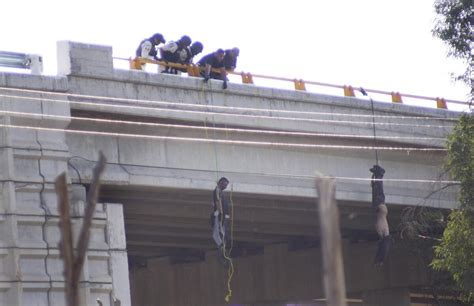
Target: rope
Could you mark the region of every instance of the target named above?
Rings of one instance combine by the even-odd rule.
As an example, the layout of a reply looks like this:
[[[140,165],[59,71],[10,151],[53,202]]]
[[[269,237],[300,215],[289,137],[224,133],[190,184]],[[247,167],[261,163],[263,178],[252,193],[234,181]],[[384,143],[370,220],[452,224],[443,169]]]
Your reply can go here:
[[[373,134],[374,149],[375,153],[376,165],[378,165],[379,164],[378,159],[377,145],[376,138],[375,118],[374,106],[374,102],[371,96],[370,98],[371,104],[372,120]],[[365,89],[361,87],[360,86],[360,91],[364,96],[368,96],[368,95]]]
[[[371,104],[372,113],[373,129],[373,134],[375,157],[376,161],[376,165],[380,164],[379,163],[378,156],[377,145],[376,136],[375,119],[374,107],[374,103],[372,98],[370,98]]]
[[[230,242],[231,246],[228,253],[226,251],[226,239],[225,216],[220,196],[220,192],[217,192],[218,204],[220,206],[221,216],[221,227],[223,230],[223,238],[221,247],[223,256],[229,263],[227,282],[227,293],[225,297],[225,301],[229,302],[232,296],[231,280],[234,272],[234,268],[232,259],[230,256],[232,250],[233,244],[233,233],[232,235],[233,227],[233,204],[231,199],[231,212],[230,219],[231,227]],[[216,116],[212,115],[213,121],[213,128],[214,146],[216,174],[216,180],[218,183],[219,177],[218,154],[217,149],[216,134],[215,117]],[[210,91],[211,105],[214,105],[213,98],[212,87]],[[207,128],[206,130],[206,137],[208,137]],[[232,196],[232,191],[233,187],[231,187],[231,198]],[[204,123],[206,125],[205,120]]]
[[[219,179],[218,170],[217,171],[218,167],[217,154],[216,144],[214,141],[213,149],[214,147],[215,162],[215,166],[216,170],[215,172],[216,178],[216,182]],[[210,139],[208,134],[208,130],[206,122],[206,118],[203,122],[204,123],[206,138],[208,140]]]
[[[231,209],[231,213],[230,224],[231,222],[230,235],[231,236],[230,243],[231,243],[228,254],[229,254],[229,257],[226,257],[230,264],[228,271],[227,289],[228,291],[227,295],[225,297],[225,301],[229,303],[232,295],[231,281],[234,273],[234,268],[233,261],[230,255],[232,253],[233,245],[233,232],[234,214],[233,193],[233,183],[231,186],[230,199]],[[224,253],[225,257],[226,256],[228,255]]]
[[[218,157],[217,148],[217,144],[218,143],[214,142],[215,164],[216,172],[216,180],[219,179],[219,174]],[[212,117],[213,129],[213,139],[216,140],[216,129],[215,131],[216,126],[215,121],[215,117],[213,113]],[[213,98],[212,87],[210,91],[211,105],[214,105]],[[208,83],[209,85],[211,84],[209,83]]]

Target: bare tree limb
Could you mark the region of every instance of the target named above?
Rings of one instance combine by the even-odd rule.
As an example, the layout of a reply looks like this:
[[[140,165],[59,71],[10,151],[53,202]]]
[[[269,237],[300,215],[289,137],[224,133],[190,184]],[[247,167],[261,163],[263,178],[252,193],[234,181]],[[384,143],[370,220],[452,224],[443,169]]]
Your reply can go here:
[[[449,183],[444,186],[432,191],[428,195],[423,198],[423,200],[427,200],[428,199],[435,194],[447,188],[454,186],[460,186],[460,183]]]
[[[74,266],[73,281],[78,281],[80,276],[80,272],[82,268],[90,237],[90,229],[92,222],[92,218],[95,210],[99,192],[100,186],[100,179],[101,175],[105,168],[106,163],[106,159],[102,152],[100,152],[99,160],[95,167],[93,171],[93,176],[90,188],[87,194],[85,211],[83,223],[78,241],[77,254],[74,262]]]
[[[90,229],[99,193],[100,185],[100,178],[105,168],[106,163],[106,159],[101,151],[99,160],[93,171],[93,176],[90,188],[87,194],[84,218],[77,245],[76,254],[74,254],[74,247],[71,223],[66,176],[65,172],[56,179],[55,186],[59,204],[60,224],[61,235],[60,248],[61,253],[64,263],[64,273],[66,281],[66,302],[68,306],[79,306],[79,280],[83,266],[90,238]]]

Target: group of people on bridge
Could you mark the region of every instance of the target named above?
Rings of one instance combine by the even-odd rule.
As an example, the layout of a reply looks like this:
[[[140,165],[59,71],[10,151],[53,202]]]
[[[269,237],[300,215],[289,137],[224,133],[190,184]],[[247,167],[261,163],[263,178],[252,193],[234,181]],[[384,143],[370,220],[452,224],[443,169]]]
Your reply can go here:
[[[197,40],[193,42],[189,36],[185,35],[175,41],[171,41],[167,42],[162,34],[156,33],[150,37],[141,41],[136,51],[136,56],[153,60],[184,65],[189,65],[194,64],[194,57],[202,52],[204,48],[203,44]],[[218,79],[223,81],[223,89],[226,89],[228,80],[226,71],[234,71],[240,51],[236,46],[234,48],[225,50],[221,48],[213,52],[203,56],[196,64],[201,68],[200,73],[206,83],[210,79]],[[186,69],[160,65],[158,70],[162,73],[177,74],[181,72],[186,72]]]

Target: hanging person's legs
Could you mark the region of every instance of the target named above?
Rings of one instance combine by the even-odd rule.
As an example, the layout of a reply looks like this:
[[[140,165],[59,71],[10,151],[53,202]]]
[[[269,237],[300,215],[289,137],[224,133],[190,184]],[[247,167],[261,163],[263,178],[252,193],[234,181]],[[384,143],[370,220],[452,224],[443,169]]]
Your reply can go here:
[[[214,213],[213,214],[212,216],[213,220],[212,224],[213,230],[212,237],[219,249],[220,247],[221,249],[223,242],[223,238],[222,240],[223,234],[223,230],[219,220],[219,215]]]
[[[219,261],[223,266],[227,268],[228,266],[228,261],[226,258],[226,249],[225,251],[226,246],[224,243],[226,240],[226,233],[225,228],[220,221],[219,215],[215,213],[214,212],[211,216],[212,224],[213,231],[212,236],[217,246],[218,250],[218,254],[217,256]]]
[[[376,254],[374,260],[374,265],[382,265],[386,258],[389,252],[391,243],[391,238],[389,232],[389,227],[387,219],[388,210],[386,204],[381,204],[376,208],[375,215],[375,229],[380,239],[377,244],[377,249]]]

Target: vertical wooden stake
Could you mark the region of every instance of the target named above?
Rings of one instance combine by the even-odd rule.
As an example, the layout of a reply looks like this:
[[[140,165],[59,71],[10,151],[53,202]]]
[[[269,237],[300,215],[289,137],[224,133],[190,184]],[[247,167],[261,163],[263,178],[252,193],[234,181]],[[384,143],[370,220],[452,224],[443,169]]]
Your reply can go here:
[[[66,284],[66,302],[68,306],[79,306],[79,280],[84,262],[89,242],[91,224],[98,197],[100,185],[100,178],[105,168],[106,163],[106,159],[102,152],[100,152],[100,158],[94,169],[91,185],[87,195],[84,219],[77,245],[76,255],[74,252],[74,247],[70,214],[66,176],[65,172],[56,179],[55,185],[58,201],[60,220],[60,226],[61,240],[59,246],[61,256],[64,262],[64,272]]]
[[[346,294],[344,272],[342,257],[341,239],[339,221],[339,214],[335,197],[335,183],[334,179],[322,178],[316,178],[316,187],[318,192],[319,202],[319,214],[321,229],[322,252],[323,260],[323,267],[325,291],[327,302],[327,306],[346,306]]]

